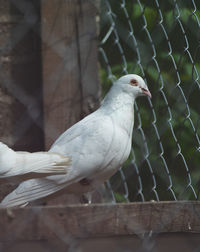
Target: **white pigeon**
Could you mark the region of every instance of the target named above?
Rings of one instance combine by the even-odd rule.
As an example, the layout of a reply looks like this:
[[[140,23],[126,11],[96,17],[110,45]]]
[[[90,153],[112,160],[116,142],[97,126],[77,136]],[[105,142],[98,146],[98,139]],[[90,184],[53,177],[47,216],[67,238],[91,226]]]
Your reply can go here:
[[[0,205],[0,207],[5,207],[24,206],[30,202],[50,195],[56,193],[64,193],[81,194],[92,191],[111,177],[122,165],[128,158],[131,150],[132,140],[132,134],[134,122],[134,101],[139,96],[144,96],[152,97],[144,81],[140,76],[134,74],[130,74],[122,77],[116,81],[104,99],[100,108],[77,123],[63,133],[55,142],[49,151],[71,156],[72,158],[72,164],[68,167],[66,175],[56,175],[43,178],[33,179],[23,182],[12,192],[4,198]]]
[[[33,178],[33,177],[44,176],[55,174],[67,174],[67,167],[70,165],[71,161],[70,157],[55,153],[45,152],[37,152],[33,153],[16,151],[13,150],[6,145],[0,142],[0,179],[9,178],[19,176],[21,177],[29,175]]]

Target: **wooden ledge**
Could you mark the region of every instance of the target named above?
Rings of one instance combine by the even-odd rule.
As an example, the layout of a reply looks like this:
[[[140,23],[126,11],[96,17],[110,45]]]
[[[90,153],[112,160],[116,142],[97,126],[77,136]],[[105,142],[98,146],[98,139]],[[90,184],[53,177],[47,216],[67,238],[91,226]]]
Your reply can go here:
[[[65,237],[104,237],[120,235],[141,234],[148,232],[162,233],[165,232],[200,232],[200,202],[191,202],[181,201],[179,202],[150,202],[138,203],[116,204],[102,204],[80,205],[59,206],[37,207],[33,207],[6,209],[0,209],[0,241],[19,240],[47,240]]]

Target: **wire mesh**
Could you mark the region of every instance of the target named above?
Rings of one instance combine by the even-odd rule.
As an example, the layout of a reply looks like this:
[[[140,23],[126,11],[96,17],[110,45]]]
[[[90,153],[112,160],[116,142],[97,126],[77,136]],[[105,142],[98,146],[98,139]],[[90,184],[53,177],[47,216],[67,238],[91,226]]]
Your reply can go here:
[[[148,84],[153,96],[152,100],[138,100],[135,106],[135,125],[133,141],[133,148],[129,160],[111,180],[111,185],[108,181],[108,188],[113,188],[112,195],[119,201],[197,199],[199,194],[199,157],[200,153],[198,96],[200,91],[199,76],[199,34],[200,24],[199,3],[192,0],[188,2],[165,1],[161,3],[157,0],[153,2],[141,1],[132,2],[123,0],[117,3],[111,0],[101,0],[100,21],[100,44],[99,48],[101,65],[101,74],[104,94],[116,77],[129,73],[136,73],[142,75]],[[18,135],[14,142],[21,138],[30,127],[32,120],[42,130],[40,102],[41,97],[36,99],[35,95],[41,92],[40,88],[35,90],[33,94],[26,92],[6,76],[2,76],[1,83],[19,102],[28,108],[17,123]],[[12,51],[30,30],[34,30],[38,35],[40,31],[33,26],[39,21],[33,5],[29,3],[13,1],[17,9],[23,13],[27,25],[18,24],[14,29],[12,42],[2,43],[1,50],[4,55]],[[30,119],[25,121],[28,113]],[[6,61],[5,55],[1,59]]]
[[[135,106],[135,125],[133,135],[133,147],[129,161],[125,165],[111,181],[111,185],[118,201],[175,200],[186,200],[190,199],[197,200],[199,196],[199,182],[200,174],[199,170],[200,150],[199,112],[198,97],[200,93],[199,75],[200,67],[199,62],[200,14],[198,1],[150,1],[121,1],[103,0],[101,4],[101,18],[100,49],[101,74],[105,91],[117,77],[129,73],[135,73],[141,75],[147,83],[153,95],[152,100],[145,101],[139,98]]]
[[[139,98],[135,106],[135,123],[133,135],[133,146],[129,160],[125,164],[111,180],[107,182],[107,187],[113,201],[121,202],[159,200],[199,199],[199,187],[200,137],[199,118],[200,111],[198,102],[200,91],[200,85],[199,81],[200,67],[199,59],[200,53],[200,4],[197,0],[183,1],[170,0],[164,1],[156,0],[152,1],[142,0],[133,1],[123,0],[102,0],[100,11],[100,32],[99,53],[101,66],[100,71],[104,95],[117,77],[130,73],[140,74],[146,81],[153,96],[152,100]],[[28,136],[38,134],[29,150],[35,151],[43,147],[43,126],[41,105],[42,101],[41,76],[30,84],[31,79],[26,69],[20,74],[27,75],[24,85],[20,86],[4,70],[8,68],[11,53],[11,61],[15,61],[15,53],[19,48],[19,42],[23,41],[28,33],[32,32],[40,36],[40,1],[11,0],[13,1],[2,1],[5,5],[10,2],[14,5],[19,16],[17,21],[14,19],[4,23],[12,23],[12,39],[5,35],[5,31],[1,30],[5,16],[0,16],[0,42],[1,61],[0,82],[1,86],[0,97],[1,113],[12,104],[23,107],[21,114],[17,113],[10,122],[17,133],[12,139],[7,132],[2,140],[11,145],[21,140],[23,146],[29,145]],[[137,241],[132,239],[130,244],[127,239],[124,243],[114,238],[107,246],[106,240],[96,241],[90,246],[90,250],[75,237],[71,236],[63,224],[63,208],[59,209],[59,221],[57,215],[51,211],[47,214],[42,213],[42,208],[29,208],[30,214],[20,219],[19,225],[13,226],[13,232],[22,236],[21,247],[19,242],[12,239],[12,234],[8,235],[8,242],[0,242],[0,251],[26,250],[32,245],[34,250],[38,249],[52,251],[56,251],[60,244],[64,252],[68,246],[70,251],[92,251],[96,249],[104,250],[112,243],[115,251],[132,251]],[[153,252],[157,245],[156,236],[151,230],[148,234],[143,234],[143,225],[132,226],[127,224],[126,228],[134,233],[141,229],[140,238],[141,242],[136,249]],[[76,46],[77,41],[71,43],[66,51],[65,37],[58,51],[55,44],[61,42],[53,39],[54,45],[47,35],[44,41],[48,46],[53,48],[54,53],[66,62],[71,61],[69,51]],[[55,233],[59,241],[43,241],[42,237],[36,243],[34,235],[32,243],[23,237],[32,227],[36,235],[43,228],[50,234]],[[88,226],[94,228],[104,220],[109,222],[110,204],[103,212],[95,212],[95,218],[88,222]],[[37,42],[29,41],[31,45],[28,52],[32,55],[33,67],[40,63],[33,58],[41,49]],[[181,209],[173,209],[173,216],[160,222],[160,231],[180,215]],[[49,74],[52,80],[59,80],[55,85],[55,90],[65,69],[60,66]],[[187,237],[182,244],[181,251],[189,243],[194,251],[198,251],[199,243]],[[87,207],[84,214],[73,219],[71,225],[77,222],[84,238],[86,233],[84,227],[77,220],[84,219],[87,212]],[[7,212],[9,226],[16,220],[12,212]],[[128,220],[129,216],[125,215],[117,214],[117,225],[120,220]],[[26,52],[20,58],[20,62],[27,65]],[[63,1],[58,1],[57,11],[59,17]],[[191,205],[191,214],[199,216],[195,208]],[[32,129],[33,122],[40,130],[35,133]],[[19,60],[12,65],[12,73],[18,66]],[[25,89],[27,81],[34,89]],[[0,116],[9,120],[11,116],[7,111],[6,116]],[[162,247],[168,249],[168,239]],[[10,127],[2,120],[5,130]],[[192,230],[190,223],[188,221],[188,230]],[[34,70],[32,76],[39,73]],[[2,104],[3,98],[6,102],[3,107]]]
[[[199,3],[193,0],[186,2],[167,1],[163,2],[156,0],[152,2],[138,0],[133,2],[122,0],[116,3],[112,0],[102,0],[100,11],[100,42],[99,49],[101,68],[101,77],[103,85],[103,93],[105,93],[116,78],[124,74],[131,73],[141,74],[148,84],[153,96],[152,100],[139,99],[135,105],[135,126],[133,136],[133,148],[129,159],[124,166],[107,184],[113,198],[119,201],[171,200],[184,199],[198,199],[199,193],[199,178],[200,174],[198,170],[200,153],[198,96],[200,91],[199,76],[199,36],[200,22]],[[10,144],[14,144],[24,136],[34,122],[40,130],[41,139],[43,126],[41,115],[41,89],[38,85],[32,93],[16,84],[7,74],[1,72],[1,85],[20,103],[27,109],[20,115],[15,126],[17,134]],[[25,24],[18,22],[14,28],[12,40],[5,38],[1,46],[2,56],[2,64],[7,61],[6,55],[18,48],[18,43],[23,40],[27,33],[31,31],[39,35],[41,31],[35,26],[39,21],[38,12],[39,2],[34,6],[31,2],[27,3],[23,1],[13,1],[14,5],[19,12],[23,13]],[[65,60],[65,56],[59,51],[55,52]]]

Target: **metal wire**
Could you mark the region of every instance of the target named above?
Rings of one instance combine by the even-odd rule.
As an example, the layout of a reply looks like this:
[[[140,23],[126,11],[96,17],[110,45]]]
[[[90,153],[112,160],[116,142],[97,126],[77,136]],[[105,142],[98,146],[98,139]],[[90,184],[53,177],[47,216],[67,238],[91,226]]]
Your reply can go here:
[[[157,200],[198,199],[198,182],[200,177],[197,160],[200,156],[200,139],[198,126],[199,120],[197,116],[199,112],[192,99],[200,93],[199,72],[199,67],[197,55],[200,43],[200,25],[199,2],[192,0],[187,3],[172,1],[161,2],[157,0],[150,3],[144,0],[138,0],[134,2],[123,0],[116,2],[112,0],[101,0],[101,8],[100,43],[99,47],[101,66],[101,71],[105,72],[106,79],[112,82],[119,76],[130,73],[140,74],[144,78],[153,94],[153,100],[139,101],[135,104],[135,127],[133,135],[133,146],[128,165],[119,170],[116,179],[120,181],[119,186],[119,193],[123,196],[124,201],[143,200]],[[9,53],[30,29],[34,29],[34,25],[37,19],[33,5],[22,2],[13,1],[17,8],[23,12],[27,27],[19,24],[15,27],[15,36],[12,42],[1,46],[1,51]],[[12,95],[28,108],[26,112],[35,123],[42,129],[41,121],[37,119],[40,115],[39,103],[34,97],[27,93],[10,80],[1,78],[1,82]],[[68,58],[67,49],[64,53],[52,46],[49,38],[43,37],[45,41],[64,60]],[[22,123],[21,132],[17,132],[19,138],[30,126],[31,121],[24,122],[25,114],[18,123]],[[191,67],[191,71],[182,73],[185,64]],[[185,141],[187,133],[193,142]],[[174,37],[174,30],[179,40],[176,44]],[[196,26],[195,31],[191,35],[192,25]],[[118,187],[113,189],[112,196],[118,191]],[[186,151],[188,147],[190,157]],[[113,187],[111,182],[109,188]],[[148,18],[152,14],[153,18]]]
[[[102,70],[106,71],[108,79],[128,73],[136,73],[141,75],[148,83],[150,89],[154,94],[152,100],[148,99],[148,105],[135,104],[136,124],[133,136],[133,147],[130,162],[130,166],[119,171],[122,186],[124,186],[124,199],[127,200],[127,193],[130,201],[137,199],[143,201],[153,199],[158,200],[197,199],[198,183],[198,179],[193,179],[193,173],[200,178],[200,174],[197,171],[198,167],[198,163],[193,163],[185,151],[187,144],[181,136],[190,133],[194,141],[188,149],[192,150],[192,155],[199,158],[199,147],[200,145],[197,118],[193,113],[198,114],[197,107],[191,108],[190,101],[195,92],[199,92],[199,65],[193,58],[197,49],[190,46],[191,40],[188,28],[190,24],[183,21],[185,13],[181,14],[185,9],[190,10],[187,19],[192,18],[196,25],[196,29],[200,29],[199,15],[195,1],[191,1],[190,6],[185,6],[181,1],[181,6],[174,0],[173,3],[169,2],[161,7],[158,0],[151,3],[138,0],[130,6],[130,2],[122,0],[117,3],[111,0],[104,0],[102,4],[103,11],[101,15],[102,20],[101,31],[100,55]],[[187,78],[193,83],[190,87],[189,92],[181,70],[182,66],[182,61],[192,67],[192,72],[188,73]],[[174,41],[173,30],[177,30],[176,38],[181,38],[181,45],[177,49],[177,45]],[[152,83],[149,69],[153,69],[157,75]],[[134,169],[134,172],[128,172],[129,176],[124,181],[124,172],[127,173],[126,169]],[[177,96],[177,103],[170,96],[170,92],[175,92]],[[159,103],[165,111],[165,117],[160,115]],[[171,77],[166,70],[164,65],[170,64]],[[142,112],[149,117],[148,123],[143,124],[144,116]],[[172,29],[167,22],[167,15],[171,17]],[[176,164],[180,166],[175,168],[179,173],[178,178],[173,169]],[[175,107],[183,107],[179,114],[175,111]],[[154,16],[154,24],[149,17],[150,13]],[[134,181],[134,186],[129,183],[131,176]],[[135,136],[137,142],[140,138],[140,142],[136,146],[134,140]],[[150,128],[152,136],[148,134],[147,128]],[[165,54],[165,59],[161,59],[161,53]],[[176,54],[181,51],[179,59]],[[177,130],[178,126],[181,128],[181,133]],[[197,42],[200,35],[196,34]],[[169,78],[172,83],[168,86]],[[137,176],[137,181],[134,180],[134,176]],[[162,130],[158,127],[164,125]],[[134,55],[130,60],[130,54]],[[177,119],[180,125],[176,125]],[[140,155],[134,155],[140,151]],[[136,22],[139,28],[133,23]],[[168,153],[173,151],[173,155]],[[167,136],[168,140],[164,141]],[[183,117],[180,121],[179,117]],[[139,199],[136,195],[140,195]],[[114,191],[118,189],[113,188]]]
[[[98,189],[104,191],[109,190],[110,194],[107,201],[114,203],[121,202],[160,200],[199,200],[200,166],[200,113],[198,101],[200,93],[200,85],[199,81],[200,65],[198,57],[200,46],[200,4],[198,0],[183,1],[169,0],[163,1],[155,0],[151,1],[145,0],[130,1],[126,0],[101,0],[101,14],[99,50],[102,79],[105,88],[104,93],[115,79],[125,74],[134,73],[141,75],[147,83],[153,95],[152,99],[138,99],[135,105],[135,123],[133,135],[133,145],[129,159],[125,164],[111,180],[107,181],[106,186]],[[18,133],[13,143],[30,129],[33,120],[39,128],[43,129],[42,121],[38,119],[41,113],[40,105],[34,94],[27,93],[15,83],[5,75],[1,77],[1,83],[12,96],[27,108],[26,112],[20,117],[16,124]],[[14,36],[12,42],[8,41],[1,43],[0,55],[9,54],[31,29],[35,29],[34,25],[38,18],[32,2],[12,0],[12,2],[23,15],[26,25],[19,23],[13,29]],[[38,208],[30,208],[33,217],[28,222],[34,221],[34,216],[38,216],[39,222],[48,227],[51,232],[55,232],[59,240],[69,246],[69,251],[77,251],[78,241],[70,235],[63,225],[46,215]],[[70,61],[71,54],[68,53],[75,44],[64,44],[60,48],[53,45],[54,38],[46,35],[41,39],[65,62]],[[141,225],[141,234],[145,251],[152,251],[156,240],[152,230],[147,234],[142,234],[144,229]],[[58,67],[48,75],[52,80],[61,78],[61,74],[64,70],[63,65]],[[109,205],[103,214],[96,213],[96,218],[100,223],[108,214],[108,222],[110,210]],[[17,231],[24,234],[27,222],[22,222]],[[129,219],[129,215],[119,215],[116,220]],[[177,218],[180,208],[176,208],[171,218]],[[57,14],[62,7],[62,3],[58,1]],[[161,227],[169,224],[169,220],[160,223]],[[90,227],[96,225],[95,219],[91,219]],[[41,89],[34,92],[41,95]],[[40,30],[33,30],[40,35]],[[27,121],[27,114],[32,119]],[[12,247],[17,246],[13,240]],[[56,81],[54,87],[58,89]],[[189,221],[188,228],[191,229]],[[137,233],[138,226],[134,232]],[[83,228],[82,233],[86,233]],[[2,251],[6,250],[2,246]],[[55,251],[54,247],[50,250]]]

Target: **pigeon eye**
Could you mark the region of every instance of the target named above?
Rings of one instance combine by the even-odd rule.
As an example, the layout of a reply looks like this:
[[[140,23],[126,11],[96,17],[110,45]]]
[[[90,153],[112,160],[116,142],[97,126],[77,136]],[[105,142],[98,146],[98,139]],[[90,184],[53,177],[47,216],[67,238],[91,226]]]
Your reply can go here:
[[[138,83],[136,79],[131,79],[130,82],[131,85],[134,86],[138,86]]]

